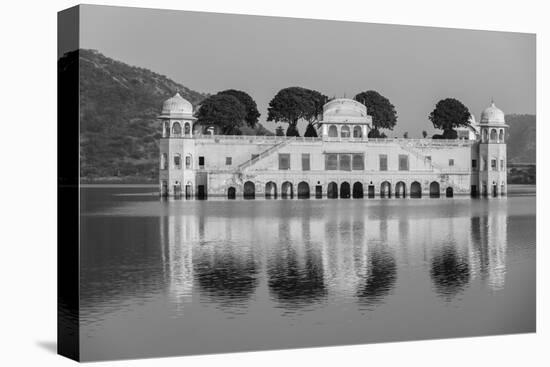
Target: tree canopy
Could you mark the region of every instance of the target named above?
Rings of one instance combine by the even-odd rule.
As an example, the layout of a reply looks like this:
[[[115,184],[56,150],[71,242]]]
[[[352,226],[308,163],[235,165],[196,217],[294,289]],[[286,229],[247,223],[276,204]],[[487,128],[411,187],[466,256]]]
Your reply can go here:
[[[267,121],[271,121],[288,123],[287,136],[298,136],[297,124],[300,119],[306,120],[310,126],[318,121],[319,117],[322,113],[322,108],[327,99],[327,97],[316,91],[300,87],[289,87],[280,90],[269,103]]]
[[[244,105],[234,96],[227,94],[217,94],[207,97],[201,104],[196,114],[197,119],[196,124],[203,126],[216,126],[221,133],[225,135],[233,134],[238,135],[241,133],[239,128],[242,124],[246,116],[246,111]]]
[[[458,100],[453,98],[447,98],[439,101],[436,105],[435,109],[430,113],[429,118],[435,128],[443,130],[443,138],[449,139],[453,139],[453,136],[457,136],[454,128],[462,126],[467,126],[469,123],[470,113],[467,107]]]
[[[229,89],[230,90],[225,90],[218,93],[219,94],[223,94],[230,95],[238,99],[241,104],[245,107],[246,114],[245,119],[246,124],[252,128],[254,128],[258,122],[260,115],[259,111],[258,111],[256,102],[252,98],[250,95],[245,92],[239,90]]]
[[[368,90],[357,94],[354,99],[359,102],[363,103],[367,108],[367,112],[372,118],[372,122],[373,126],[371,132],[374,131],[372,137],[378,137],[383,134],[378,131],[381,129],[393,130],[397,121],[397,114],[394,106],[388,99],[377,92],[372,90]]]

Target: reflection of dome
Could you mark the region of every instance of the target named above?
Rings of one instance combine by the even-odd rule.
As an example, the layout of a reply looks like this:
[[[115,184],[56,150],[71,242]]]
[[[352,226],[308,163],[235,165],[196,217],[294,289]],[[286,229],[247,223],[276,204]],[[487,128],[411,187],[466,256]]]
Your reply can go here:
[[[342,98],[338,98],[340,99],[335,99],[325,104],[323,108],[323,115],[326,116],[351,117],[367,117],[367,111],[366,106],[354,100],[350,99]]]
[[[174,96],[168,99],[164,102],[162,110],[161,115],[165,116],[184,115],[192,115],[193,111],[193,107],[191,103],[185,99],[177,92]]]
[[[492,124],[496,123],[503,124],[505,123],[504,112],[495,106],[494,102],[492,102],[491,105],[482,112],[481,117],[480,124]]]

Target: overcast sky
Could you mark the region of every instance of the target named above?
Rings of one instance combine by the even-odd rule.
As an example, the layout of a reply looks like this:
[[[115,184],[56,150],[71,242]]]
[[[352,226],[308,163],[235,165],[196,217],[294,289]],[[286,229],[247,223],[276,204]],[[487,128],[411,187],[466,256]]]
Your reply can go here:
[[[398,118],[396,129],[388,136],[397,136],[408,130],[410,137],[421,137],[421,130],[434,131],[427,117],[438,100],[448,97],[460,99],[479,120],[480,112],[493,100],[506,113],[535,113],[535,36],[530,34],[387,25],[363,23],[220,14],[86,5],[82,7],[80,39],[82,48],[96,49],[106,56],[160,73],[196,91],[211,93],[226,89],[240,89],[250,94],[257,101],[261,122],[265,121],[269,101],[280,89],[290,86],[300,86],[317,90],[331,97],[352,97],[360,91],[375,90],[388,98],[396,107]],[[265,123],[266,127],[274,129],[275,124]]]

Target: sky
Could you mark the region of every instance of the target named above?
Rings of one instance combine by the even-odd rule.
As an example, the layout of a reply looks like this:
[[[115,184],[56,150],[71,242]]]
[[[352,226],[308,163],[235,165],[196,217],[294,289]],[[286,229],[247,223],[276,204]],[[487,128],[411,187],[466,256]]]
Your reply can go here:
[[[265,121],[269,102],[280,89],[291,86],[299,86],[317,90],[330,97],[353,97],[361,91],[375,90],[389,99],[398,111],[397,127],[388,136],[401,136],[406,130],[410,137],[421,137],[422,131],[435,132],[428,116],[440,99],[451,97],[461,100],[478,121],[482,110],[494,100],[496,105],[506,113],[522,113],[535,114],[536,73],[535,34],[375,24],[367,23],[301,19],[133,8],[84,5],[81,12],[80,35],[81,48],[95,49],[111,58],[160,73],[196,91],[211,94],[227,89],[238,89],[247,92],[257,102],[261,122],[272,131],[277,125]]]

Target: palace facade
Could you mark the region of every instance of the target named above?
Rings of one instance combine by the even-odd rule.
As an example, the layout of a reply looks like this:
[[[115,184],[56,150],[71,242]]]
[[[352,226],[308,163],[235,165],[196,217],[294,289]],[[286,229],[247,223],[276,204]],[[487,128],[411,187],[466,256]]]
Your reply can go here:
[[[164,102],[160,118],[163,136],[160,141],[160,167],[159,182],[161,195],[189,198],[225,197],[229,199],[240,198],[313,198],[448,197],[464,195],[495,197],[507,194],[506,167],[506,147],[507,127],[503,112],[492,104],[482,112],[479,124],[472,118],[470,127],[458,129],[459,138],[455,140],[390,138],[382,139],[367,138],[372,121],[365,106],[355,100],[343,98],[331,100],[323,106],[323,116],[318,128],[319,137],[241,136],[215,135],[213,127],[204,129],[205,134],[194,128],[193,105],[178,94]]]

